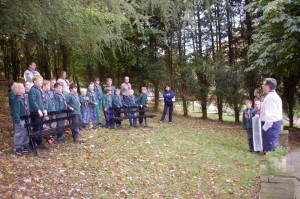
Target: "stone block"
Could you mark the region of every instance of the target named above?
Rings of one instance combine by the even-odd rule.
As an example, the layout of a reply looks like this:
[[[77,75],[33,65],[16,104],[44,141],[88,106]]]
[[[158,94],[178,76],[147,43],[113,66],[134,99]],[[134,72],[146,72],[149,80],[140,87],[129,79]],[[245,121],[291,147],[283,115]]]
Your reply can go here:
[[[276,183],[280,183],[289,184],[293,185],[294,183],[294,178],[276,177],[278,176],[270,176],[269,178],[269,182]]]
[[[279,135],[278,142],[279,146],[286,147],[290,146],[288,144],[288,140],[289,132],[288,130],[284,130],[280,132]]]

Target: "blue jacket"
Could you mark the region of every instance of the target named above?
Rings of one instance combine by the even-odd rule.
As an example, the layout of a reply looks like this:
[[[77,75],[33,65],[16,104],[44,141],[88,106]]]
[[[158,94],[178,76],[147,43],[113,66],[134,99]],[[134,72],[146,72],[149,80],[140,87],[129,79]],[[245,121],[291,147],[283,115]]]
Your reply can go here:
[[[164,99],[164,102],[167,103],[173,103],[172,99],[174,98],[174,92],[172,91],[164,91],[163,95]]]
[[[256,110],[254,108],[250,108],[250,111],[248,111],[247,107],[243,112],[242,127],[245,129],[252,128],[252,116],[253,118],[256,114]]]

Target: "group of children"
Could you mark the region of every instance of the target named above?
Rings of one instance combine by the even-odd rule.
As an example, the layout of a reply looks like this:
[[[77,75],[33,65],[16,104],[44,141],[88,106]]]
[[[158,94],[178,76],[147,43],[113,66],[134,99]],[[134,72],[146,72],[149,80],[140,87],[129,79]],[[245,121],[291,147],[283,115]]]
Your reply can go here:
[[[257,89],[255,89],[254,94],[255,97],[254,102],[254,107],[252,107],[253,103],[252,100],[249,99],[245,101],[246,108],[243,112],[242,117],[243,115],[242,123],[242,127],[247,131],[248,143],[249,147],[249,151],[253,153],[255,153],[258,151],[254,151],[253,140],[253,135],[252,118],[255,117],[259,117],[260,111],[260,105],[264,98],[259,95],[259,90]]]
[[[125,109],[125,114],[129,116],[130,126],[137,127],[137,119],[135,110],[134,106],[140,110],[139,115],[142,116],[144,113],[143,109],[148,106],[147,95],[147,88],[142,86],[141,90],[141,94],[136,98],[134,95],[134,90],[132,89],[129,90],[129,96],[121,96],[121,90],[110,85],[112,81],[109,77],[106,81],[106,85],[104,88],[104,93],[102,93],[102,89],[99,83],[100,83],[99,78],[95,78],[95,81],[90,83],[87,89],[83,88],[80,91],[80,95],[79,100],[81,105],[81,109],[82,121],[85,125],[85,128],[88,129],[88,124],[90,123],[94,129],[97,128],[96,121],[97,120],[99,127],[105,126],[108,128],[113,128],[115,124],[117,128],[121,128],[121,120],[117,120],[115,123],[114,117],[121,117],[121,108],[134,107],[129,111],[127,113]],[[103,108],[106,124],[107,125],[102,125],[102,119],[101,112]],[[143,117],[138,117],[140,125],[143,125]]]
[[[14,82],[9,85],[9,103],[14,129],[14,142],[15,154],[20,156],[30,151],[28,132],[24,125],[25,121],[24,116],[30,116],[31,123],[40,123],[42,124],[33,126],[33,133],[50,127],[46,125],[42,125],[43,120],[66,117],[66,113],[62,113],[54,115],[48,116],[48,112],[66,110],[70,109],[73,116],[71,122],[76,123],[82,122],[85,129],[89,129],[89,124],[91,124],[93,129],[105,126],[112,129],[116,123],[116,128],[121,128],[121,120],[114,121],[114,117],[121,117],[121,107],[133,107],[130,111],[125,109],[125,115],[129,115],[130,126],[137,127],[137,122],[136,111],[138,108],[140,116],[144,114],[143,109],[148,106],[147,95],[147,87],[141,87],[141,94],[136,98],[134,95],[134,90],[130,89],[128,96],[121,96],[119,89],[112,86],[112,78],[107,78],[103,94],[99,78],[95,78],[93,82],[89,83],[88,88],[80,88],[80,97],[77,92],[77,85],[74,83],[69,84],[69,93],[64,90],[64,84],[56,82],[56,79],[44,80],[42,76],[39,75],[32,77],[33,87],[29,82],[21,83]],[[31,145],[35,145],[40,149],[48,149],[43,143],[42,136],[34,139]],[[76,128],[73,132],[75,141],[82,142],[86,141],[80,133],[80,129]],[[66,142],[63,136],[63,132],[57,132],[57,142]],[[102,124],[102,109],[103,109],[106,122],[106,126]],[[58,127],[66,124],[66,121],[63,120],[56,123]],[[140,125],[143,125],[143,117],[138,117]],[[49,144],[54,142],[53,138],[48,138]],[[98,123],[96,126],[96,118]]]

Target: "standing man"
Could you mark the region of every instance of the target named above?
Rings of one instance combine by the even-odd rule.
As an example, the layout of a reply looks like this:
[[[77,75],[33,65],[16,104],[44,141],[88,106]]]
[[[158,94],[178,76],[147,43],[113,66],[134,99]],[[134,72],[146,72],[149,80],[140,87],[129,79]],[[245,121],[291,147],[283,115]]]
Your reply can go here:
[[[265,95],[264,101],[261,104],[260,114],[260,118],[262,122],[262,130],[263,148],[264,152],[273,151],[277,148],[276,147],[280,130],[282,117],[282,101],[278,94],[277,94],[275,90],[277,86],[277,81],[273,78],[265,78],[263,83],[262,86],[263,91]]]
[[[36,70],[36,64],[33,62],[29,62],[27,66],[27,70],[24,73],[24,78],[25,82],[29,82],[30,84],[30,89],[33,85],[33,83],[32,78],[36,76],[38,76],[41,74],[37,71]]]
[[[163,113],[159,122],[160,123],[162,123],[164,120],[167,112],[169,109],[169,122],[171,125],[172,121],[173,106],[174,104],[173,99],[175,96],[173,91],[171,91],[171,87],[167,85],[166,84],[165,90],[163,94],[164,100],[164,108]]]
[[[122,83],[121,87],[121,91],[123,96],[123,100],[126,101],[129,95],[129,90],[133,88],[132,87],[130,83],[129,82],[129,77],[127,76],[126,75],[124,79],[124,83]]]
[[[64,84],[63,89],[64,92],[68,93],[70,92],[69,87],[70,85],[69,80],[66,79],[67,76],[66,71],[61,71],[61,76],[57,81],[57,83],[62,83]]]

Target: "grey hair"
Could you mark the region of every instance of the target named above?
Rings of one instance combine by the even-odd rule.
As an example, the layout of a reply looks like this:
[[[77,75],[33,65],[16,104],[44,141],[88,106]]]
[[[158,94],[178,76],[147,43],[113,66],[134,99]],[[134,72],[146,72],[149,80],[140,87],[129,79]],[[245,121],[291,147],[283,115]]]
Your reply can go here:
[[[266,78],[263,80],[267,83],[265,84],[268,85],[270,89],[271,90],[275,90],[277,86],[277,82],[276,79],[272,78]]]

